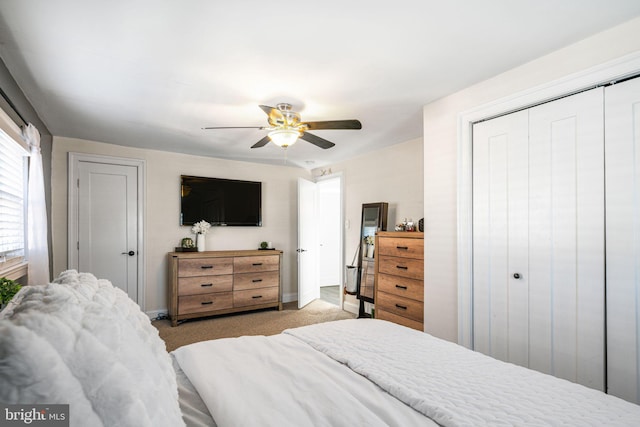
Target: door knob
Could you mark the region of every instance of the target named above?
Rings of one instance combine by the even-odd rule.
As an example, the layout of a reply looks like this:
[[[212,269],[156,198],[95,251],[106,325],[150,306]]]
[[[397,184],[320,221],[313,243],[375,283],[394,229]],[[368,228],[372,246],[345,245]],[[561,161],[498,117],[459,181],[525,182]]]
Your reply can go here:
[[[299,253],[301,253],[307,251],[304,249],[299,248],[295,250]]]
[[[127,254],[129,256],[134,256],[135,254],[136,253],[132,250],[128,252],[123,252],[120,254]]]
[[[521,277],[522,276],[518,273],[514,273],[513,276],[515,279],[520,279]]]

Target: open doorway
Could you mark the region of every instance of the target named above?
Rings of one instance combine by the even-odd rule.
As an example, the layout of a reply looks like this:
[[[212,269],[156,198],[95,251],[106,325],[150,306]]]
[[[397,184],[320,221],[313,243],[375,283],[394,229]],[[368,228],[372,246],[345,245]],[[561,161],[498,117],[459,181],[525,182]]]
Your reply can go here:
[[[317,205],[318,243],[319,247],[318,256],[318,284],[320,288],[320,299],[338,306],[342,307],[343,265],[342,191],[342,178],[339,174],[326,177],[320,177],[317,181]]]

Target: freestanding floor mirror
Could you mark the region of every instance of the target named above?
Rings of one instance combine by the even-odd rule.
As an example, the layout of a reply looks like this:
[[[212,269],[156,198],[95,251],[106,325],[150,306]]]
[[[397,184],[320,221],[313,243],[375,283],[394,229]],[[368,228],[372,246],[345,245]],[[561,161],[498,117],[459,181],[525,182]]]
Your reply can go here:
[[[374,240],[376,232],[381,231],[386,231],[387,225],[388,207],[388,203],[385,202],[369,203],[362,205],[361,229],[360,234],[360,245],[358,261],[357,297],[360,301],[358,318],[367,317],[372,317],[365,310],[365,302],[374,303],[375,258],[375,253]]]

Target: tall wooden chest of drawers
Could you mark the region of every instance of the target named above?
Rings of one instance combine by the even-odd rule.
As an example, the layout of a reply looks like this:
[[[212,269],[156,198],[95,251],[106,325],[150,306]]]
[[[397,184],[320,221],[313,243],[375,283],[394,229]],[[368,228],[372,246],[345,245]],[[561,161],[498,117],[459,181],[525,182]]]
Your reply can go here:
[[[174,327],[179,320],[272,307],[282,310],[281,285],[282,250],[240,250],[233,251],[183,252],[172,252],[168,254],[169,261],[168,314]]]
[[[424,327],[424,249],[423,244],[424,232],[378,232],[376,236],[376,276],[375,317],[381,319],[390,321],[423,331]]]

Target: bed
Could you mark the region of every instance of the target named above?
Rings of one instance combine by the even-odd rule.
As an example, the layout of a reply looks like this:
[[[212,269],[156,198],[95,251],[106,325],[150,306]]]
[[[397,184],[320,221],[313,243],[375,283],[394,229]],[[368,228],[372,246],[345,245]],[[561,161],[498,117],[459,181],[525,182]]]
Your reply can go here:
[[[24,288],[0,315],[0,403],[69,403],[71,426],[333,426],[496,426],[519,425],[640,426],[640,407],[586,387],[487,357],[452,343],[386,321],[370,319],[350,319],[290,329],[279,335],[240,337],[201,342],[179,348],[169,355],[149,320],[125,294],[104,281],[87,274],[68,271],[49,285]]]

